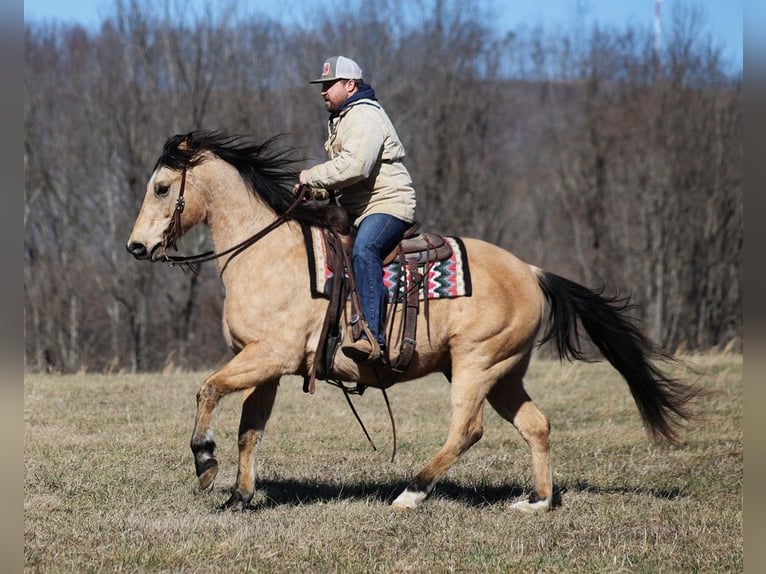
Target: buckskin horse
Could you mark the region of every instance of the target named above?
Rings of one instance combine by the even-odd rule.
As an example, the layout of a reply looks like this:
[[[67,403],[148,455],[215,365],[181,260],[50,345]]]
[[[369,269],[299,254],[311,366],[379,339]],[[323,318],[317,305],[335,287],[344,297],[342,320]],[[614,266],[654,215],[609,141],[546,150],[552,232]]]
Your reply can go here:
[[[307,252],[301,225],[328,226],[338,206],[319,207],[315,202],[296,202],[292,184],[298,180],[294,150],[273,138],[259,143],[248,137],[208,131],[196,131],[168,138],[148,182],[144,199],[127,244],[128,251],[139,260],[172,261],[167,251],[192,227],[205,222],[218,255],[217,264],[224,287],[223,334],[235,357],[205,380],[197,394],[197,408],[191,443],[199,489],[209,488],[219,470],[210,420],[219,399],[235,391],[244,391],[238,437],[238,475],[223,509],[242,510],[250,504],[255,488],[255,451],[271,413],[280,379],[283,375],[307,375],[313,366],[328,300],[311,296]],[[553,341],[561,359],[584,360],[577,324],[582,324],[590,340],[626,381],[649,435],[656,441],[678,444],[680,427],[693,416],[689,405],[700,389],[667,376],[659,364],[673,357],[659,350],[630,320],[628,298],[591,289],[524,262],[502,248],[477,239],[463,238],[473,288],[470,296],[431,301],[428,316],[418,315],[419,337],[409,365],[402,374],[389,373],[385,386],[440,371],[450,380],[451,418],[445,444],[392,503],[397,508],[415,508],[426,498],[440,477],[482,436],[484,400],[516,428],[531,449],[534,492],[511,505],[516,510],[531,512],[551,509],[553,496],[549,438],[550,422],[526,393],[523,382],[535,344]],[[359,364],[337,352],[329,374],[336,379],[373,387],[382,385],[376,368]]]

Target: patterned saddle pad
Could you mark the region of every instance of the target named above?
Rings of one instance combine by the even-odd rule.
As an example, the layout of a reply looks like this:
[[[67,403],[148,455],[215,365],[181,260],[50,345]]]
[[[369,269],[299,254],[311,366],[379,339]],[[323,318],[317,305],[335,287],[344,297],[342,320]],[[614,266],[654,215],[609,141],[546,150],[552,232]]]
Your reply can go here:
[[[428,271],[425,280],[426,289],[420,289],[420,300],[427,294],[429,299],[450,298],[465,296],[471,296],[472,290],[470,271],[464,245],[459,237],[444,237],[452,248],[452,255],[449,259],[419,266],[419,271],[424,274]],[[333,273],[327,265],[326,247],[320,229],[304,226],[303,231],[308,255],[312,297],[329,297],[330,289]],[[384,283],[389,292],[388,302],[403,301],[405,279],[400,277],[402,270],[397,260],[384,267]],[[410,274],[405,268],[404,273]],[[398,285],[398,293],[395,292]]]

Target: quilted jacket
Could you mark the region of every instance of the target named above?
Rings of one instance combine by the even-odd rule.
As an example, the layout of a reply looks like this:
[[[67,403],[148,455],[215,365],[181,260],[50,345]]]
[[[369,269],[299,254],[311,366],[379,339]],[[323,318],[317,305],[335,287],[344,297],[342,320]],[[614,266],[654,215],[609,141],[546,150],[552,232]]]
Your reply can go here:
[[[386,113],[377,101],[370,99],[359,99],[330,120],[328,126],[328,138],[324,144],[329,160],[308,170],[307,179],[310,187],[334,190],[341,204],[347,211],[355,227],[367,216],[374,213],[390,214],[409,223],[414,221],[416,204],[415,193],[410,175],[403,162],[406,153],[394,127]]]

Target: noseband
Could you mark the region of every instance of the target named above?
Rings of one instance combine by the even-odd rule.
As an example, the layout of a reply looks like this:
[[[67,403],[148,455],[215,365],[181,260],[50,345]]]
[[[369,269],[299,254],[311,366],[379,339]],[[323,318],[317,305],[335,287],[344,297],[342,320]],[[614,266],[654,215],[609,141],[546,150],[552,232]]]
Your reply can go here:
[[[181,215],[185,207],[184,195],[188,168],[184,167],[181,176],[181,181],[174,211],[169,224],[164,234],[162,243],[164,250],[162,261],[167,262],[171,267],[177,265],[185,266],[196,273],[198,264],[232,254],[232,258],[239,254],[288,220],[290,215],[300,204],[306,200],[310,192],[310,186],[306,185],[300,186],[292,204],[271,223],[243,241],[219,253],[212,250],[204,253],[190,256],[176,256],[168,255],[166,251],[171,247],[177,251],[177,241],[181,235]]]

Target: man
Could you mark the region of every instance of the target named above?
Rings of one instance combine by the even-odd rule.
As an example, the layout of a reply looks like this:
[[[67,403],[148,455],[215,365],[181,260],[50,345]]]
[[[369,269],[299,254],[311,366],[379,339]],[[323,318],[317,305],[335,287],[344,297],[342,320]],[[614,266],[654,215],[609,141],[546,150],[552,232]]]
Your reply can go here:
[[[364,82],[362,70],[356,62],[344,56],[329,57],[324,63],[321,76],[309,83],[319,83],[326,108],[329,113],[328,136],[324,146],[330,160],[300,172],[299,183],[309,185],[313,189],[332,190],[340,204],[346,209],[356,230],[356,235],[352,255],[354,275],[363,315],[373,336],[371,341],[365,334],[358,340],[344,344],[341,351],[358,362],[376,362],[385,350],[386,293],[382,277],[382,259],[400,240],[404,232],[414,222],[416,199],[410,175],[402,161],[405,156],[405,150],[388,116],[377,100],[373,88]]]

